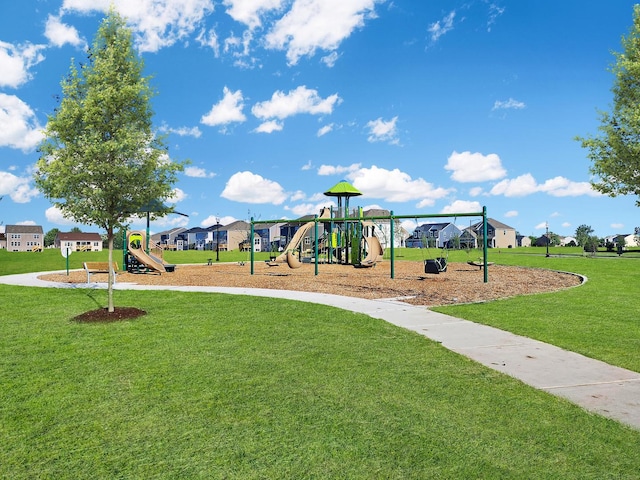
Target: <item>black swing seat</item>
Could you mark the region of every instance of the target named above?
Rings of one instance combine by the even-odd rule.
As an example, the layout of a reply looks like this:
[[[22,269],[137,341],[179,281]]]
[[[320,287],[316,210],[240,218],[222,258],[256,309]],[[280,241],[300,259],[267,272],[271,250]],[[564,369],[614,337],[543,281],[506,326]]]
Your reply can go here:
[[[446,272],[447,268],[447,259],[443,257],[439,257],[437,258],[424,260],[425,273],[434,274],[438,274],[442,272]]]

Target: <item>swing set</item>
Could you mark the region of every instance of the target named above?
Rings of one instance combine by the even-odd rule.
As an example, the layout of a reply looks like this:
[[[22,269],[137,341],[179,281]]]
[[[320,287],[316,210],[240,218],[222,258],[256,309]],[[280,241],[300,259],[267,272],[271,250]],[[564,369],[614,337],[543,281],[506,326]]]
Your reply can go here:
[[[435,218],[482,217],[483,231],[482,237],[483,247],[483,263],[484,283],[488,283],[487,252],[487,214],[486,207],[483,207],[482,212],[475,212],[448,214],[397,215],[390,211],[390,215],[382,216],[375,216],[367,217],[367,221],[384,220],[390,221],[390,240],[389,244],[390,256],[391,278],[395,278],[395,268],[394,264],[395,256],[394,240],[395,236],[394,230],[396,221],[406,219],[416,220],[419,218]],[[424,259],[425,273],[441,273],[446,271],[449,249],[447,245],[442,250],[444,254],[434,258]],[[318,241],[319,235],[318,224],[327,222],[327,218],[321,218],[316,214],[313,220],[306,220],[303,222],[313,222],[314,240],[314,251],[315,275],[319,275],[318,248]],[[257,221],[251,216],[250,223],[250,238],[254,238],[254,228],[255,224],[272,223],[291,222],[291,220],[265,220]],[[362,219],[350,217],[343,218],[332,218],[330,222],[343,222],[345,226],[356,222],[361,222]],[[254,275],[254,249],[253,242],[251,242],[250,258],[251,274]]]

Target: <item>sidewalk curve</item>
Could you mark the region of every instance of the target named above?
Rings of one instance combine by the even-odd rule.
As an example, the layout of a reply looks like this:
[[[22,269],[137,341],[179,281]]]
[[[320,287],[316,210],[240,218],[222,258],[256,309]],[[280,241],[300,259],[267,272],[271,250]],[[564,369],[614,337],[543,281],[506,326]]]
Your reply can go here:
[[[619,421],[640,430],[640,373],[614,366],[535,340],[483,325],[434,312],[425,307],[406,304],[396,299],[371,300],[318,293],[262,289],[219,287],[153,286],[128,283],[119,283],[113,287],[118,290],[166,290],[192,292],[196,291],[288,299],[321,304],[365,314],[415,332],[440,343],[446,348],[472,359],[488,367],[516,378],[529,385],[566,399],[588,410]],[[106,288],[106,284],[75,284],[48,282],[37,279],[41,273],[0,276],[0,282],[7,285],[64,288]]]

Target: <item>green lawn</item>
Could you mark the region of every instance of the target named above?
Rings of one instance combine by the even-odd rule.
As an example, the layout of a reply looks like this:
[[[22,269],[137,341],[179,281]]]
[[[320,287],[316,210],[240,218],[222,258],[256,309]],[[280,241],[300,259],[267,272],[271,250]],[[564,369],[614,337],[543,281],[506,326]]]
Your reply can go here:
[[[423,337],[366,316],[317,305],[281,300],[199,293],[116,291],[116,305],[142,307],[148,314],[134,321],[97,325],[72,322],[74,316],[107,303],[104,290],[20,288],[0,285],[1,319],[0,368],[0,478],[110,478],[339,478],[386,479],[463,478],[636,479],[640,470],[640,433],[472,362]],[[495,251],[490,260],[526,264],[545,261],[589,275],[588,285],[569,291],[442,310],[475,308],[511,318],[512,329],[528,329],[539,335],[557,335],[561,341],[583,344],[590,335],[593,350],[609,352],[611,340],[624,331],[638,339],[637,320],[630,315],[633,305],[621,299],[634,293],[633,259],[543,258]],[[63,257],[44,254],[0,254],[0,274],[30,267],[39,270],[65,269]],[[566,318],[555,317],[578,315],[582,326],[595,304],[610,301],[597,298],[602,288],[607,297],[617,286],[627,286],[608,307],[599,334],[572,333]],[[632,277],[608,289],[603,287],[629,271]],[[532,315],[519,302],[534,311],[544,305],[550,311]],[[72,261],[89,254],[74,254]]]

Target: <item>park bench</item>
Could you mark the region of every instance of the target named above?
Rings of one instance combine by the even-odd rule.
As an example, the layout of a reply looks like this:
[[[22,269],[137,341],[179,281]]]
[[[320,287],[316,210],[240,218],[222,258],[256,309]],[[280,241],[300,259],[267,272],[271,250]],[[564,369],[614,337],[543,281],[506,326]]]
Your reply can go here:
[[[84,262],[83,267],[87,274],[87,283],[90,283],[91,274],[96,273],[109,273],[109,262]],[[116,283],[116,277],[115,273],[118,269],[117,262],[112,262],[114,274],[114,278],[113,282]]]

